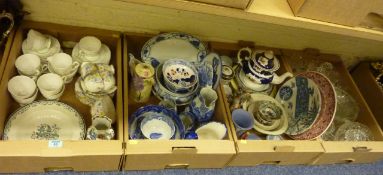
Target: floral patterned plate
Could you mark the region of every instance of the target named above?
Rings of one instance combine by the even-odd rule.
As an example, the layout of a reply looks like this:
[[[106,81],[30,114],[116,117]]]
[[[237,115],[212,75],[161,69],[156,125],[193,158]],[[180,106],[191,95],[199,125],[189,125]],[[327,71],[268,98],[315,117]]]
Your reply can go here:
[[[302,134],[291,136],[290,137],[296,140],[309,140],[317,138],[321,136],[330,126],[333,121],[335,116],[337,103],[336,92],[332,84],[328,78],[322,74],[317,72],[309,71],[311,72],[305,72],[297,75],[304,77],[309,78],[314,81],[317,85],[321,93],[322,105],[318,118],[310,129]]]
[[[75,109],[64,103],[55,101],[38,101],[19,108],[19,109],[12,113],[5,126],[3,139],[6,140],[83,140],[85,136],[85,125],[82,117]]]
[[[187,61],[194,62],[202,62],[206,54],[206,49],[203,43],[197,38],[188,34],[176,32],[169,33],[164,33],[156,36],[147,41],[142,48],[141,53],[141,57],[143,61],[150,64],[154,67],[157,67],[160,63],[164,63],[167,59],[182,58]]]

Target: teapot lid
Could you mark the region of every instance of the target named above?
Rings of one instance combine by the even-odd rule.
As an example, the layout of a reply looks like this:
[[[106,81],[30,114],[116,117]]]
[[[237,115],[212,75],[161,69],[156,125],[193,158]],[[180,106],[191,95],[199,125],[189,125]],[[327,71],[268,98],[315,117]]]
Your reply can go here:
[[[275,71],[279,69],[280,65],[279,61],[275,56],[273,52],[274,51],[264,51],[256,53],[255,58],[253,61],[256,65],[258,67],[259,67],[264,70],[269,71]]]

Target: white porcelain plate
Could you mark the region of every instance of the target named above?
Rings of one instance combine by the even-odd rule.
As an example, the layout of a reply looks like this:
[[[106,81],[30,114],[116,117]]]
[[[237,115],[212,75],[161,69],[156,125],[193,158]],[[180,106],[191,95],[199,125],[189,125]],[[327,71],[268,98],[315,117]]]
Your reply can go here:
[[[85,136],[85,125],[83,119],[79,113],[73,108],[63,103],[55,101],[38,101],[27,105],[20,108],[11,115],[5,127],[3,140],[83,140]]]
[[[311,128],[318,117],[321,107],[321,95],[319,89],[315,83],[315,82],[308,78],[300,76],[295,76],[297,77],[291,79],[284,83],[278,91],[276,96],[276,100],[280,102],[283,106],[287,112],[289,117],[289,127],[285,133],[289,135],[297,135],[303,133]]]
[[[206,53],[206,49],[203,43],[199,39],[192,36],[184,33],[173,32],[171,33],[166,33],[158,35],[152,38],[146,42],[142,48],[141,53],[141,57],[143,61],[150,64],[154,67],[157,67],[160,63],[164,63],[167,60],[177,58],[181,58],[187,61],[194,62],[201,62]]]

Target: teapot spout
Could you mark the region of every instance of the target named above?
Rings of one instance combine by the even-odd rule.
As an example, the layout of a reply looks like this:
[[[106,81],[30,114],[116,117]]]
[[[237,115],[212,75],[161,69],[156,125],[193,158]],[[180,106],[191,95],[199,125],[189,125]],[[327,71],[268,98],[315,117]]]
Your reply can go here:
[[[278,76],[278,75],[274,73],[272,82],[270,83],[275,84],[280,84],[287,78],[293,77],[293,74],[289,72],[287,72],[285,73],[280,76]]]

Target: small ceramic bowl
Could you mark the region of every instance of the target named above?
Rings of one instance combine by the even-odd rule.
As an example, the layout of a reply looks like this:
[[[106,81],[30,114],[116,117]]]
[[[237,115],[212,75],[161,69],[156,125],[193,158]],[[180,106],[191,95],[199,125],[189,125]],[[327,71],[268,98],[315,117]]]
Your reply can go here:
[[[198,73],[193,64],[187,61],[179,59],[170,59],[165,62],[163,66],[162,71],[165,82],[166,87],[170,90],[174,92],[188,92],[192,90],[195,86],[199,80],[198,79]]]
[[[145,138],[150,139],[168,140],[172,138],[175,132],[175,125],[173,121],[170,117],[166,116],[158,115],[149,115],[151,116],[146,116],[141,122],[140,127],[141,131]]]
[[[198,139],[203,140],[220,140],[224,138],[226,136],[227,130],[226,126],[224,124],[217,122],[210,122],[198,128],[195,132],[197,133],[198,137]]]
[[[162,70],[163,64],[161,64],[156,68],[155,79],[156,83],[154,85],[152,90],[154,94],[155,95],[161,100],[165,99],[170,100],[176,103],[176,106],[189,104],[193,99],[199,88],[199,84],[196,84],[192,91],[185,93],[180,93],[172,92],[171,90],[167,89],[165,84],[163,75],[161,74]]]

